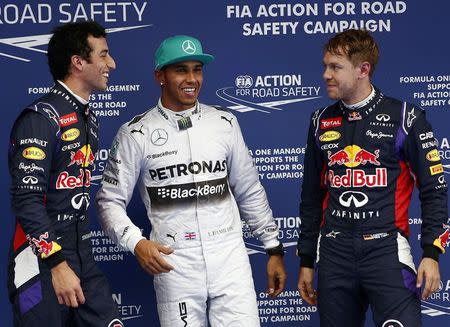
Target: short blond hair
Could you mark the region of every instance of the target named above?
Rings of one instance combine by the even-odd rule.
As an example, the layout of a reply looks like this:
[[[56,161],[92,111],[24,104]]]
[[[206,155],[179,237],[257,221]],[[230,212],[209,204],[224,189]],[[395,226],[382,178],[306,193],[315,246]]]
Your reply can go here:
[[[336,55],[345,55],[353,64],[355,66],[360,63],[366,61],[370,63],[371,67],[369,75],[371,77],[378,62],[379,54],[379,49],[376,42],[369,32],[366,30],[349,29],[349,30],[344,31],[337,34],[326,43],[324,47],[326,51]]]

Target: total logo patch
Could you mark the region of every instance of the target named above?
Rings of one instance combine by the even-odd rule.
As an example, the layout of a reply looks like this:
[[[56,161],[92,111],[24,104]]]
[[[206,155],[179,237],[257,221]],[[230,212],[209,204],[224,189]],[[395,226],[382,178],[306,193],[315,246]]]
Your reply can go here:
[[[39,148],[35,147],[29,147],[25,149],[24,149],[22,153],[22,155],[24,158],[37,160],[41,160],[45,159],[46,155],[44,151]]]
[[[322,142],[329,142],[334,141],[340,139],[341,135],[339,132],[335,131],[328,131],[319,136],[319,140]]]
[[[63,133],[61,137],[62,140],[67,142],[72,141],[76,139],[80,136],[80,132],[79,129],[75,128],[71,128]]]
[[[341,126],[342,122],[342,117],[337,117],[333,118],[325,119],[321,120],[321,127],[319,128],[324,129],[333,128]]]
[[[75,112],[68,114],[61,117],[60,117],[59,121],[59,125],[62,127],[68,126],[78,122],[78,120],[77,116]]]

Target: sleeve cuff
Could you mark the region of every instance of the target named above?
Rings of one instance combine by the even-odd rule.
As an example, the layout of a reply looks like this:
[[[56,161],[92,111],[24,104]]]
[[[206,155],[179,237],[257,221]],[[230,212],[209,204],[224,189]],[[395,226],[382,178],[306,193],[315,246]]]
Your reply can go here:
[[[138,242],[142,240],[143,239],[147,239],[143,236],[141,235],[137,235],[133,237],[128,241],[128,247],[129,251],[133,253],[134,256],[135,254],[135,248]]]
[[[426,258],[425,257],[434,259],[435,261],[439,262],[439,255],[441,252],[438,248],[433,245],[426,245],[423,249],[423,253],[422,258]]]
[[[65,256],[63,255],[61,251],[59,251],[42,260],[48,267],[50,269],[51,269],[60,263],[66,260]]]
[[[276,238],[265,242],[264,244],[264,248],[265,250],[277,247],[281,242],[277,239]]]
[[[302,254],[300,256],[300,267],[314,268],[314,258],[308,255]]]

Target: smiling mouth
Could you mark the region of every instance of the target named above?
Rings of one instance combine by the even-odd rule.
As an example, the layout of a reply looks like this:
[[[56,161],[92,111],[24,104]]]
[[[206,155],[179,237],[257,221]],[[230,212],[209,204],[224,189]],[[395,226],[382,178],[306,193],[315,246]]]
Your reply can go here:
[[[188,95],[190,96],[194,96],[195,94],[195,90],[197,89],[193,88],[182,88],[183,92]]]

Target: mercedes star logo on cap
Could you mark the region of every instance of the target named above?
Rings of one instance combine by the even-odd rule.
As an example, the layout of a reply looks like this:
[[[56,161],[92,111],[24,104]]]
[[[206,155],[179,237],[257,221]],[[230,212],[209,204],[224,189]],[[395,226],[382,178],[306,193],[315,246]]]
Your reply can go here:
[[[194,54],[196,52],[196,48],[194,44],[191,40],[187,40],[182,43],[182,47],[183,51],[187,53],[188,54]]]

